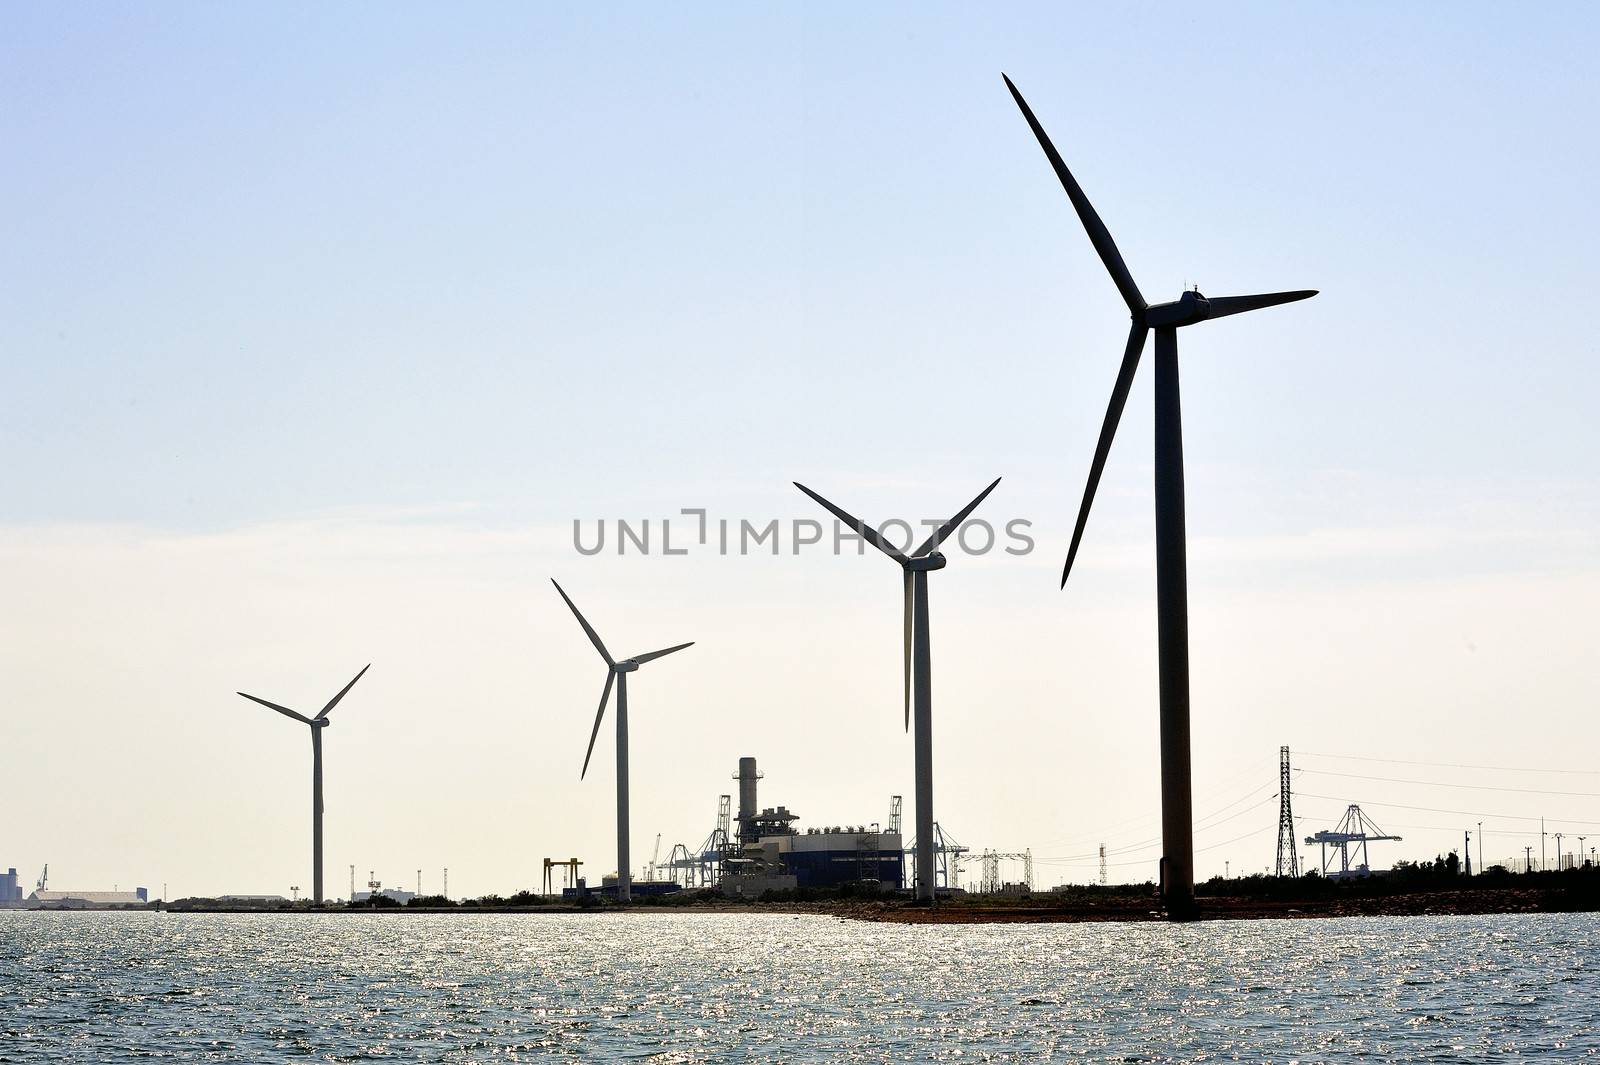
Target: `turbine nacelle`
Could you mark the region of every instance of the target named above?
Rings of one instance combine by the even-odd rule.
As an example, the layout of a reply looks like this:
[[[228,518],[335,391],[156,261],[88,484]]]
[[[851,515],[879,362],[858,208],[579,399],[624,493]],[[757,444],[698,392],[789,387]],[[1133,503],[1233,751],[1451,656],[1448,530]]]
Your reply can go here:
[[[947,564],[947,558],[942,552],[934,551],[929,554],[908,559],[903,565],[907,572],[928,572],[935,571],[945,568]]]
[[[1191,325],[1210,317],[1210,302],[1197,290],[1185,291],[1178,300],[1148,307],[1143,314],[1144,324],[1150,328],[1173,328]]]
[[[635,659],[627,659],[613,665],[611,668],[613,673],[629,673],[637,671],[640,667],[640,663]]]
[[[1136,324],[1148,328],[1178,328],[1202,321],[1265,308],[1306,299],[1316,294],[1316,290],[1298,290],[1270,293],[1206,298],[1197,289],[1183,293],[1179,300],[1149,307],[1133,316]]]

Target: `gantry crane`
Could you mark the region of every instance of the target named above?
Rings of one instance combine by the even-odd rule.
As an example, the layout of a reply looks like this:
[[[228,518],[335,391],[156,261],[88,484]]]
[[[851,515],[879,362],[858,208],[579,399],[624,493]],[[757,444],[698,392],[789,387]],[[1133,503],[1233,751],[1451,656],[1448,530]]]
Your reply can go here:
[[[578,867],[583,863],[574,857],[564,860],[557,860],[547,857],[543,861],[543,894],[548,895],[554,895],[552,869],[557,866],[564,867],[564,879],[569,882],[566,886],[576,887],[578,878]]]
[[[1321,831],[1305,839],[1306,844],[1317,843],[1321,848],[1322,874],[1327,877],[1366,876],[1370,874],[1366,844],[1372,841],[1399,841],[1402,837],[1385,833],[1355,804],[1351,804],[1334,829]],[[1330,870],[1329,846],[1333,848],[1340,868],[1336,871]],[[1350,861],[1350,851],[1353,846],[1359,850],[1359,861],[1353,868]]]
[[[970,849],[945,833],[938,821],[934,822],[935,857],[935,889],[946,890],[959,888],[962,858]],[[903,855],[915,855],[916,839],[914,837],[904,844]],[[898,807],[892,804],[891,819],[898,816]]]

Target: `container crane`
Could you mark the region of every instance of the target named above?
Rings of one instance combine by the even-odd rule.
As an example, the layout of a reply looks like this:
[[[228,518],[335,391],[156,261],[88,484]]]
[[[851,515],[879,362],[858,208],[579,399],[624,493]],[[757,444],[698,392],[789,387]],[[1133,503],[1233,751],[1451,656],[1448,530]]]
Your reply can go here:
[[[1351,804],[1337,825],[1331,830],[1321,831],[1304,839],[1307,845],[1315,843],[1321,847],[1322,872],[1325,877],[1370,876],[1366,844],[1373,841],[1399,841],[1402,837],[1385,833],[1355,804]],[[1338,871],[1330,869],[1329,846],[1333,847],[1339,863]],[[1351,867],[1350,852],[1353,847],[1359,851],[1359,862]]]

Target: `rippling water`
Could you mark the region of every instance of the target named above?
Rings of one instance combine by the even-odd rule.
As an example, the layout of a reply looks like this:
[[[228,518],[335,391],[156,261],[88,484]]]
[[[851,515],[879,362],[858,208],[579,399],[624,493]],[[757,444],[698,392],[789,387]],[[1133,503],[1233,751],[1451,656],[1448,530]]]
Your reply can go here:
[[[1599,1057],[1600,919],[1587,915],[1228,922],[1195,925],[895,926],[786,915],[198,915],[0,912],[0,1061],[108,1063],[151,1060],[276,1062],[288,1059],[501,1062],[554,1057],[671,1062],[732,1061],[1534,1061]]]

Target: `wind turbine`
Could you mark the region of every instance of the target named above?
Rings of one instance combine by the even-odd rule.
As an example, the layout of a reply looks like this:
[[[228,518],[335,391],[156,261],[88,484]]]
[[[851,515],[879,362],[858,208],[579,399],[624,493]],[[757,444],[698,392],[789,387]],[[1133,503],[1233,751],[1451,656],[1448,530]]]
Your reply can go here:
[[[915,696],[915,748],[916,890],[918,900],[934,899],[935,833],[932,805],[931,654],[929,636],[928,573],[945,567],[948,559],[936,548],[956,530],[1001,481],[998,477],[953,518],[943,524],[909,556],[896,549],[875,530],[796,481],[796,486],[902,567],[904,595],[904,672],[906,729],[911,729],[913,692]]]
[[[236,693],[245,698],[276,711],[310,727],[313,755],[312,809],[313,813],[313,902],[319,905],[323,902],[323,804],[321,731],[329,725],[328,716],[332,711],[370,667],[370,662],[325,705],[315,717],[307,717],[294,710],[242,692]]]
[[[693,645],[692,641],[626,659],[620,662],[613,659],[597,634],[559,584],[552,579],[553,584],[608,667],[608,672],[580,777],[584,778],[614,682],[617,690],[616,734],[617,766],[617,894],[619,903],[631,901],[631,882],[629,851],[628,737],[627,726],[627,675],[637,670],[639,666]]]
[[[1132,326],[1095,452],[1062,577],[1064,587],[1079,547],[1091,504],[1149,332],[1155,330],[1154,434],[1160,713],[1163,827],[1162,890],[1170,917],[1182,919],[1193,915],[1193,825],[1191,797],[1185,524],[1181,416],[1176,330],[1199,322],[1310,298],[1316,290],[1301,290],[1242,296],[1205,297],[1197,290],[1183,292],[1177,301],[1147,305],[1108,231],[1015,85],[1004,74],[1005,82],[1059,178],[1094,247],[1130,311]]]

